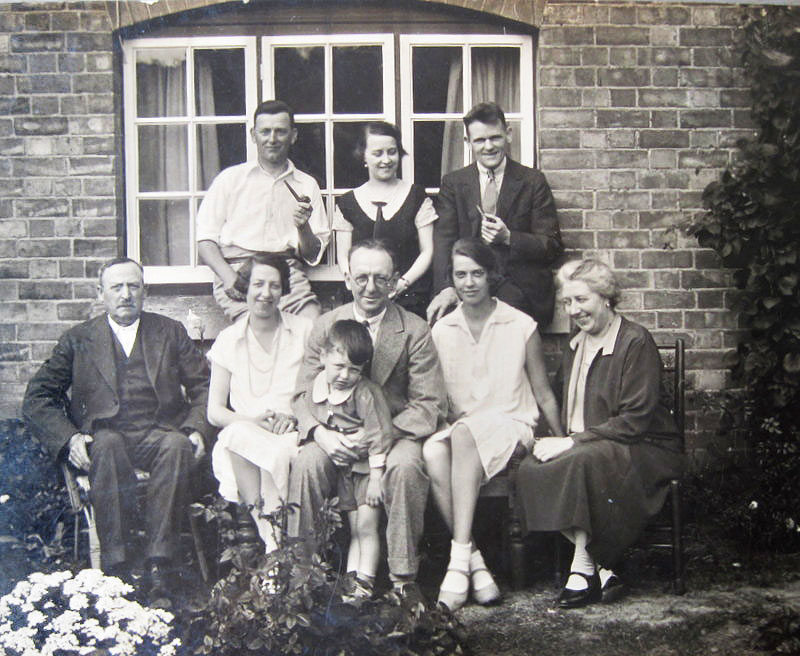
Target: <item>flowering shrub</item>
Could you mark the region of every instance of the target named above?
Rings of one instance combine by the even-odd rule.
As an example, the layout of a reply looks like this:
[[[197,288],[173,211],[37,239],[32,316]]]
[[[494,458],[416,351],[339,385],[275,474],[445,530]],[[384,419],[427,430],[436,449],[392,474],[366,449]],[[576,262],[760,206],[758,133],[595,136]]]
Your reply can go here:
[[[379,656],[427,654],[464,654],[463,632],[456,619],[447,611],[403,602],[393,591],[372,600],[361,599],[347,604],[343,598],[351,581],[329,563],[336,562],[337,549],[332,537],[341,522],[334,498],[324,503],[316,529],[315,541],[321,548],[309,561],[304,558],[302,540],[282,534],[281,546],[269,554],[254,554],[246,547],[234,543],[223,551],[221,562],[230,564],[230,572],[213,587],[210,601],[204,612],[195,617],[188,633],[204,637],[195,654],[211,656],[270,656],[274,654],[315,654],[319,656]],[[232,518],[226,502],[218,498],[208,505],[194,505],[195,511],[218,523],[221,533],[231,532]],[[293,506],[286,505],[266,517],[278,530],[285,526],[289,514],[297,509]]]
[[[689,228],[703,246],[715,249],[726,265],[735,269],[734,279],[740,290],[737,308],[746,331],[739,346],[737,373],[745,392],[741,424],[748,441],[748,460],[727,473],[719,497],[725,501],[736,500],[729,511],[731,532],[747,528],[755,546],[773,548],[797,548],[800,542],[796,527],[800,453],[800,293],[800,234],[798,181],[800,177],[800,95],[796,93],[800,64],[800,10],[795,7],[770,7],[749,12],[742,29],[741,56],[753,100],[751,115],[758,129],[754,138],[739,142],[740,156],[719,180],[708,185],[703,195],[706,212]],[[750,498],[759,502],[755,509],[748,506]]]
[[[10,593],[0,599],[0,656],[67,656],[71,654],[94,654],[98,652],[123,656],[173,656],[180,644],[171,627],[173,615],[165,610],[147,608],[125,598],[134,588],[116,578],[104,576],[99,570],[86,569],[74,576],[68,570],[49,574],[35,573],[18,583]]]

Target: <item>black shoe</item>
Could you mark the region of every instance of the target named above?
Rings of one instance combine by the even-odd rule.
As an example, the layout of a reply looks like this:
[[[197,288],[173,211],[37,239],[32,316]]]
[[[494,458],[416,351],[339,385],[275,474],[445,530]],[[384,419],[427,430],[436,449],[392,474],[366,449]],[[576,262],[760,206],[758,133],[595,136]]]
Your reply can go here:
[[[625,587],[621,579],[614,574],[612,574],[601,587],[602,601],[604,603],[610,603],[618,600],[625,594]]]
[[[420,603],[423,607],[427,607],[427,602],[418,584],[414,581],[399,583],[395,583],[393,589],[396,594],[400,597],[402,603],[409,608],[417,608]]]
[[[570,572],[569,576],[574,574],[583,577],[587,582],[587,588],[580,590],[574,590],[564,587],[561,592],[558,598],[557,604],[559,608],[566,609],[578,608],[601,601],[602,597],[599,575],[595,571],[591,576],[580,572]]]
[[[147,573],[149,584],[147,595],[147,602],[149,606],[154,608],[169,609],[172,607],[172,600],[169,592],[170,588],[169,583],[169,574],[166,562],[161,559],[151,559],[147,566]]]

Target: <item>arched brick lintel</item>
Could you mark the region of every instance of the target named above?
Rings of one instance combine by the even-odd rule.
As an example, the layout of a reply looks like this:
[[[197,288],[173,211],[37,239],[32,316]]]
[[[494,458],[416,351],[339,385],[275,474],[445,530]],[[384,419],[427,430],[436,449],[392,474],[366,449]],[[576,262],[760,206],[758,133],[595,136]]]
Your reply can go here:
[[[136,23],[185,11],[230,2],[230,0],[151,0],[147,2],[140,0],[105,0],[111,22],[114,28],[128,27]],[[420,0],[427,3],[452,6],[486,13],[535,26],[541,26],[543,10],[546,0]],[[255,3],[269,0],[247,0]]]

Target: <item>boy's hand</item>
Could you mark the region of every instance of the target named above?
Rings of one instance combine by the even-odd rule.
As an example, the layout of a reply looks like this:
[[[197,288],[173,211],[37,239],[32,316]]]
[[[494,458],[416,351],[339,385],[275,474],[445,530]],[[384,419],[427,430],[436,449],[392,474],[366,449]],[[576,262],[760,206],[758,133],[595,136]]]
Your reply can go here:
[[[373,507],[377,507],[381,505],[383,501],[381,482],[383,471],[383,469],[370,469],[369,479],[366,496],[367,505]]]

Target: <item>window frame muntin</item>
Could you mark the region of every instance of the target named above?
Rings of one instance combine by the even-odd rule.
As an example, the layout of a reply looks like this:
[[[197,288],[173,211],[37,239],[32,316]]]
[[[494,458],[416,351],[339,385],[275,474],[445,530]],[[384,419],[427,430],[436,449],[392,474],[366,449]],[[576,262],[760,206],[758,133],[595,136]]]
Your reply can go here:
[[[507,122],[519,121],[521,126],[519,138],[520,164],[533,167],[535,163],[535,138],[536,130],[534,104],[534,38],[529,34],[470,34],[460,35],[448,34],[399,34],[400,79],[409,81],[401,86],[400,106],[405,110],[400,125],[402,134],[407,135],[404,140],[408,155],[403,162],[403,177],[413,181],[414,123],[426,121],[461,121],[467,107],[462,112],[444,113],[419,113],[413,111],[413,81],[412,50],[414,46],[462,47],[462,89],[464,104],[468,105],[472,96],[471,51],[473,47],[499,47],[520,46],[520,112],[504,111]],[[464,147],[464,167],[472,162],[470,148]],[[426,187],[428,194],[437,194],[440,187]],[[525,84],[526,80],[530,80],[530,84]],[[512,139],[517,136],[512,132]]]
[[[190,265],[149,265],[144,268],[145,284],[205,283],[213,281],[213,273],[210,268],[198,262],[195,240],[197,209],[206,192],[198,189],[197,178],[196,130],[198,126],[236,123],[242,121],[242,115],[214,116],[197,115],[195,102],[194,50],[242,48],[244,52],[245,112],[243,116],[246,132],[257,103],[258,84],[248,86],[247,81],[258,74],[257,46],[258,36],[189,36],[185,37],[148,37],[127,39],[122,42],[124,147],[125,175],[125,230],[127,255],[137,261],[141,260],[139,206],[139,200],[157,200],[186,199],[189,204],[189,221]],[[137,117],[136,50],[181,48],[186,53],[186,115],[178,117]],[[141,192],[139,188],[139,164],[138,129],[139,125],[179,125],[187,127],[188,191]],[[246,139],[246,156],[248,160],[255,156],[255,150],[251,140]]]

